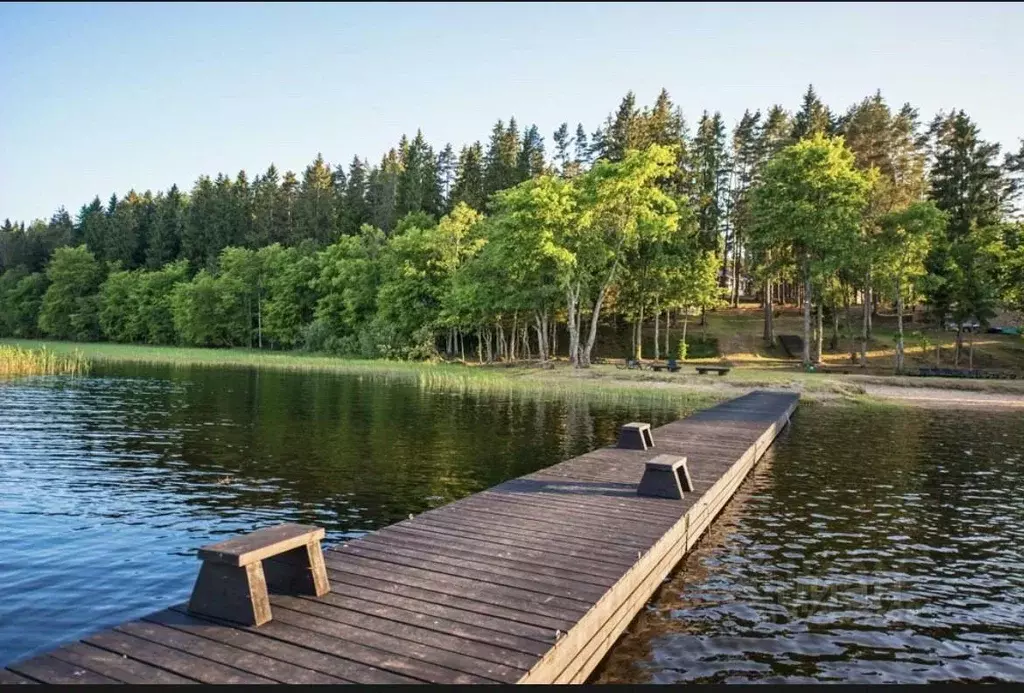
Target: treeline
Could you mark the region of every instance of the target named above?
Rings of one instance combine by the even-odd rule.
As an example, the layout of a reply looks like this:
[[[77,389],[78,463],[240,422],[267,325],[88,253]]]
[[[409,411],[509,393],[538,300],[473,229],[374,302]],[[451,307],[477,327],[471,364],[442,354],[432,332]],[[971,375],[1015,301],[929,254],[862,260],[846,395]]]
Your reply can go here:
[[[729,134],[721,115],[704,112],[693,131],[664,90],[650,107],[638,107],[632,92],[594,133],[564,123],[553,135],[550,157],[535,125],[520,131],[515,119],[495,124],[488,142],[435,151],[418,131],[372,166],[356,156],[346,170],[317,157],[300,176],[271,167],[250,182],[246,173],[198,178],[191,191],[144,192],[83,205],[74,219],[62,208],[49,220],[0,227],[0,335],[171,344],[324,350],[347,355],[419,358],[442,352],[485,360],[552,356],[560,328],[569,334],[570,360],[589,365],[599,323],[610,314],[634,324],[633,352],[640,353],[639,326],[654,319],[656,355],[678,353],[668,329],[672,315],[684,330],[690,311],[755,294],[765,305],[765,338],[773,341],[772,305],[799,301],[806,306],[808,362],[819,358],[825,321],[832,322],[832,349],[838,348],[840,308],[865,298],[861,353],[865,353],[873,306],[884,299],[900,305],[923,298],[938,319],[987,320],[998,301],[1020,306],[1024,284],[1020,223],[1012,220],[1024,168],[1024,150],[1003,157],[964,112],[940,113],[925,127],[909,104],[893,111],[878,93],[837,115],[809,88],[797,114],[780,107],[746,112]]]

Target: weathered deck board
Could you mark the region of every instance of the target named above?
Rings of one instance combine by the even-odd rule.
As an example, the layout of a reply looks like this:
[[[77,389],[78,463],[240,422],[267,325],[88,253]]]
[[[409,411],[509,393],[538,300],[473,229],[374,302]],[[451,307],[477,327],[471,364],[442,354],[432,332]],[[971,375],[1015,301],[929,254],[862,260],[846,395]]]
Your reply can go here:
[[[653,430],[654,448],[646,451],[602,448],[524,476],[323,552],[333,591],[322,597],[270,595],[274,620],[256,628],[189,614],[181,604],[1,669],[0,683],[439,683],[583,682],[672,568],[697,541],[786,423],[797,405],[797,395],[756,392]],[[661,454],[684,456],[695,488],[681,500],[638,497],[635,492],[647,460]]]

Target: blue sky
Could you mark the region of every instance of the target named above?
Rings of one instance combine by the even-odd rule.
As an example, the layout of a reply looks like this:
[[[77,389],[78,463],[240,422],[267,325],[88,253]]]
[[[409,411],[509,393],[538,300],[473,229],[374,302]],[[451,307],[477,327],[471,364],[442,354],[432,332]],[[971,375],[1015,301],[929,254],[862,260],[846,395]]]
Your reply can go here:
[[[745,109],[781,104],[795,110],[809,82],[832,108],[842,109],[880,88],[890,104],[913,103],[926,121],[939,109],[964,108],[980,125],[984,137],[1016,149],[1024,132],[1024,4],[666,4],[194,4],[5,4],[0,5],[0,96],[0,217],[22,220],[48,216],[62,203],[73,213],[95,195],[165,189],[175,182],[188,190],[198,175],[247,170],[251,177],[271,163],[299,172],[320,151],[331,163],[349,162],[354,154],[375,160],[403,134],[420,128],[435,146],[486,138],[494,120],[514,115],[521,124],[537,123],[550,148],[552,132],[562,120],[594,130],[629,88],[647,105],[664,85],[693,123],[704,109],[721,111],[731,126]]]

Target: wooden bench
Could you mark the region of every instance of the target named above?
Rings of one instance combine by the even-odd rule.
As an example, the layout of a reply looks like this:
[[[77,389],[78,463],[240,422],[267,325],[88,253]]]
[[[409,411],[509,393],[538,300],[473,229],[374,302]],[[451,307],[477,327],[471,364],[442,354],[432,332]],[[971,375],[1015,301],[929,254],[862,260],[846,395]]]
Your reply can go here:
[[[322,596],[330,590],[320,543],[326,533],[319,527],[296,524],[283,524],[259,530],[200,548],[197,556],[203,562],[189,601],[188,610],[194,614],[210,616],[248,625],[258,626],[271,620],[268,589],[277,592]]]
[[[713,366],[697,366],[696,369],[697,373],[702,375],[711,372],[717,372],[719,376],[723,376],[731,370],[731,367]]]

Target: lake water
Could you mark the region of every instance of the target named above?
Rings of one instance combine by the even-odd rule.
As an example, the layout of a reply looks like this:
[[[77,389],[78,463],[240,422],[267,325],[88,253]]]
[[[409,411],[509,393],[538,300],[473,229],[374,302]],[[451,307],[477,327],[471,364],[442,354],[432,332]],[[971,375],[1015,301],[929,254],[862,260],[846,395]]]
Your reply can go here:
[[[194,548],[236,533],[284,520],[325,526],[329,542],[342,540],[614,441],[619,424],[636,419],[662,424],[684,412],[665,407],[549,401],[519,395],[487,397],[429,392],[412,383],[385,383],[356,377],[206,369],[183,370],[120,366],[84,379],[35,379],[0,385],[0,665],[186,599],[198,568]],[[1024,415],[1019,411],[880,410],[805,404],[705,539],[670,579],[593,676],[599,682],[697,682],[1024,680]]]
[[[696,551],[690,555],[620,641],[593,679],[600,682],[768,682],[923,683],[937,681],[1024,681],[1024,411],[870,410],[804,405]]]
[[[284,520],[325,526],[328,543],[344,540],[614,441],[620,424],[637,419],[664,423],[685,412],[675,406],[551,401],[519,395],[485,397],[425,391],[414,383],[390,383],[358,377],[208,368],[184,370],[127,366],[101,368],[93,378],[34,378],[0,385],[0,665],[187,599],[198,571],[197,546]]]

